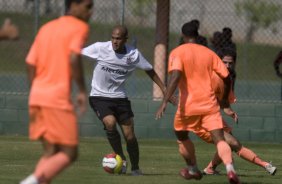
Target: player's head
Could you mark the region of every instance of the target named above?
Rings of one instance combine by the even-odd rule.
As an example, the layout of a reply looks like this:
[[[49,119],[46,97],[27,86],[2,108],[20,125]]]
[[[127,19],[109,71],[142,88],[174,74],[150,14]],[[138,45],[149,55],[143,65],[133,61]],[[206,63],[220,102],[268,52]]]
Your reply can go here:
[[[235,72],[235,68],[237,55],[235,50],[230,48],[223,48],[217,52],[219,56],[222,60],[226,66],[230,73],[234,73]]]
[[[195,42],[197,37],[198,37],[198,30],[197,25],[193,24],[195,23],[189,22],[187,23],[186,23],[183,25],[181,31],[182,29],[182,34],[184,42],[187,43],[191,42]]]
[[[80,19],[87,22],[89,19],[93,11],[93,1],[91,0],[65,0],[65,11],[67,15],[71,15]]]
[[[232,38],[232,29],[228,27],[224,27],[222,30],[223,39],[228,40]]]
[[[113,50],[116,52],[123,52],[125,48],[125,44],[128,38],[128,31],[126,26],[122,25],[118,25],[114,27],[112,31],[111,39]]]
[[[199,29],[200,25],[200,21],[196,19],[194,19],[190,21],[192,23],[196,25],[197,29]]]

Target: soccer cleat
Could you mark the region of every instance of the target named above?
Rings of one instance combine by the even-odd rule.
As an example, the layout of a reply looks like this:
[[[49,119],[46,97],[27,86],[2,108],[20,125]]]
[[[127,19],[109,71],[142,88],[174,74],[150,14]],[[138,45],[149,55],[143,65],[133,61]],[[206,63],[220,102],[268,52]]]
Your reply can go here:
[[[219,175],[219,171],[215,170],[214,168],[208,167],[204,169],[203,172],[204,175]]]
[[[270,163],[265,166],[265,170],[271,175],[275,175],[275,174],[277,170],[277,168]]]
[[[190,174],[187,168],[184,168],[180,170],[180,174],[184,179],[188,180],[193,179],[197,180],[201,180],[202,176],[202,173],[199,171],[198,171],[194,174]]]
[[[141,170],[139,169],[135,170],[132,170],[131,173],[132,176],[142,176],[143,174]]]
[[[229,171],[227,174],[228,179],[230,184],[241,184],[238,177],[233,171]]]
[[[123,160],[121,172],[120,174],[126,174],[127,168],[127,164],[126,160]]]

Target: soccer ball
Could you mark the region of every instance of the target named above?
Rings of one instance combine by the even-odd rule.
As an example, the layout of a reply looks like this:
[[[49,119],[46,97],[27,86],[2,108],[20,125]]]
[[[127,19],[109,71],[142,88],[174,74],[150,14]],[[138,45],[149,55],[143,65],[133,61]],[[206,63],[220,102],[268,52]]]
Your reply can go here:
[[[118,154],[113,153],[105,155],[102,161],[102,165],[104,170],[109,173],[112,174],[117,174],[121,172],[122,167],[122,163],[123,163],[122,159]]]

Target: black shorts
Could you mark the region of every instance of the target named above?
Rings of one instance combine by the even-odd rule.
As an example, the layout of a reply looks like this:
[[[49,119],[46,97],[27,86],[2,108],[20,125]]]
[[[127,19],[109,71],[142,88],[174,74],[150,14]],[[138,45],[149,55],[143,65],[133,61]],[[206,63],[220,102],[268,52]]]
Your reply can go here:
[[[90,96],[89,98],[89,102],[91,107],[94,111],[99,119],[102,121],[105,116],[109,115],[113,115],[116,119],[119,124],[123,123],[124,121],[134,117],[134,115],[132,111],[131,104],[128,98],[116,98],[100,97],[96,97]]]

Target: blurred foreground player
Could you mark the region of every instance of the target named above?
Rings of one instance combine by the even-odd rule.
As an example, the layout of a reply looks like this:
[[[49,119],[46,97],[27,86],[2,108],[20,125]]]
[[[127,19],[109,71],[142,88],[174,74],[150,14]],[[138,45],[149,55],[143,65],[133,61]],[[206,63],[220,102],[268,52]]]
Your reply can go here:
[[[26,59],[29,80],[31,85],[29,100],[29,115],[30,119],[29,128],[29,136],[31,140],[40,140],[43,146],[44,152],[37,164],[34,172],[19,184],[50,184],[53,178],[69,166],[76,160],[78,149],[78,140],[77,119],[71,98],[71,84],[73,79],[78,87],[78,93],[76,97],[78,111],[79,115],[85,111],[87,98],[81,62],[80,58],[81,50],[87,38],[89,29],[86,23],[92,14],[93,0],[65,0],[66,14],[59,18],[49,22],[40,29],[30,50]]]

